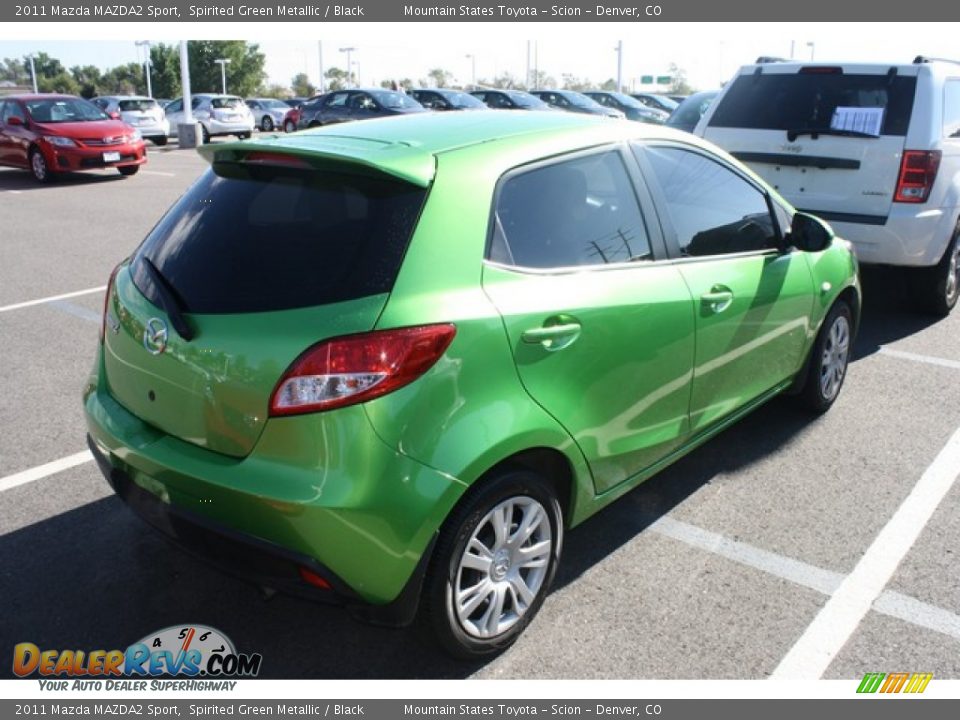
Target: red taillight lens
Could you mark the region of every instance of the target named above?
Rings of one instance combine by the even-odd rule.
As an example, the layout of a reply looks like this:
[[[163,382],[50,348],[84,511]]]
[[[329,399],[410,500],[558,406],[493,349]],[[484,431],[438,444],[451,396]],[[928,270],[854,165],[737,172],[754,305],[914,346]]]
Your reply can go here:
[[[928,198],[933,185],[939,168],[941,157],[941,151],[916,151],[908,150],[903,153],[897,185],[894,198],[894,202],[919,203],[925,202]]]
[[[280,380],[271,398],[269,414],[276,416],[322,411],[362,402],[387,394],[414,381],[432,367],[448,348],[456,332],[455,325],[443,324],[378,331],[324,341],[307,350],[295,361]]]
[[[116,276],[122,264],[122,263],[116,266],[112,271],[109,277],[108,283],[106,287],[101,325],[100,341],[102,345],[105,340],[105,335],[107,319],[111,294]]]
[[[323,590],[332,590],[332,587],[326,579],[306,567],[300,566],[298,569],[302,580],[307,583]]]
[[[274,152],[255,151],[249,153],[243,157],[243,161],[252,164],[259,164],[288,167],[307,169],[310,168],[310,164],[298,157],[282,153]]]

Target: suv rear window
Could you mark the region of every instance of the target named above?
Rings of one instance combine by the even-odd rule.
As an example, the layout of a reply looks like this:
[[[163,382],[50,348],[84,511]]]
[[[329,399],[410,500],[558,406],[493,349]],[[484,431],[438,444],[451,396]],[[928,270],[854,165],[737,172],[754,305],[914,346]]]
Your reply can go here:
[[[118,102],[118,106],[121,111],[146,111],[156,108],[157,104],[154,100],[142,99],[135,100],[122,100]]]
[[[134,283],[153,304],[162,304],[140,258],[147,256],[175,290],[187,312],[207,314],[264,312],[334,303],[391,291],[427,191],[397,180],[305,170],[237,164],[218,164],[206,172],[153,228],[136,253],[132,266]]]
[[[739,76],[722,99],[709,123],[713,127],[783,130],[829,128],[835,110],[839,107],[868,108],[884,108],[881,135],[906,136],[912,111],[916,87],[916,78],[904,76],[801,72],[788,74],[778,73]]]

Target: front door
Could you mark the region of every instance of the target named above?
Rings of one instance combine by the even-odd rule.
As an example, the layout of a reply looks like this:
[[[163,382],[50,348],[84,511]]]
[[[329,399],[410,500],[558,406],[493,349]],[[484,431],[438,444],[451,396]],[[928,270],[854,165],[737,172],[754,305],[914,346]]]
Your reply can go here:
[[[651,211],[643,213],[620,147],[571,156],[515,171],[502,180],[497,197],[494,232],[483,276],[484,289],[502,316],[521,380],[528,393],[572,435],[591,467],[597,492],[606,491],[657,461],[679,445],[688,434],[688,406],[694,350],[694,323],[691,297],[677,267],[663,261],[662,241]]]
[[[691,430],[695,432],[730,414],[795,374],[801,364],[813,300],[813,277],[804,253],[782,251],[784,229],[774,200],[757,184],[734,168],[691,147],[676,146],[651,146],[639,151],[656,183],[652,189],[668,232],[668,243],[679,257],[677,265],[692,294],[696,318],[696,357],[690,408]]]

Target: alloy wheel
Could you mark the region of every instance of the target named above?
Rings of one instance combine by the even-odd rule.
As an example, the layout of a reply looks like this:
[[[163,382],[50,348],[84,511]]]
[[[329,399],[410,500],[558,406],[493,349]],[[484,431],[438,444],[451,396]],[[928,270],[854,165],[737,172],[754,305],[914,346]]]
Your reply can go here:
[[[41,182],[47,181],[48,170],[46,162],[41,152],[35,151],[31,157],[31,169],[36,179]]]
[[[850,338],[850,325],[845,315],[837,315],[829,330],[824,344],[820,372],[820,387],[823,397],[828,400],[833,400],[839,392],[847,368]]]
[[[529,496],[515,496],[502,501],[487,513],[474,529],[460,559],[454,583],[454,609],[458,620],[467,635],[481,639],[490,639],[506,632],[521,620],[534,603],[547,577],[552,549],[552,534],[550,518],[545,507]]]
[[[958,275],[960,264],[960,241],[954,242],[954,247],[950,257],[945,286],[945,296],[948,304],[953,304],[960,288],[960,278]]]

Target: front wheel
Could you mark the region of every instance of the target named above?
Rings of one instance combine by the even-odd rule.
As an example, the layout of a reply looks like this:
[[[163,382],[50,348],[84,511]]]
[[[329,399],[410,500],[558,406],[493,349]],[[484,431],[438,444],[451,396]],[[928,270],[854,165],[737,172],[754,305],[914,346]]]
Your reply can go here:
[[[236,136],[241,140],[245,140],[250,138],[252,134],[251,132],[242,132],[244,133],[240,133]]]
[[[286,120],[284,123],[284,131],[287,133],[291,133],[297,131],[297,124],[290,120]]]
[[[844,301],[838,301],[831,309],[818,334],[812,350],[805,382],[799,394],[799,401],[809,409],[819,413],[824,413],[829,409],[838,397],[847,373],[852,340],[852,313],[850,308]]]
[[[121,166],[117,168],[119,172],[122,176],[131,176],[135,175],[139,171],[140,167],[139,165],[134,165],[130,166]]]
[[[266,132],[272,132],[274,129],[274,124],[273,119],[269,116],[263,116],[260,127],[261,131]]]
[[[511,645],[529,624],[541,607],[555,573],[562,545],[562,513],[555,493],[548,483],[532,472],[517,469],[503,472],[487,482],[454,513],[442,529],[425,586],[425,614],[442,646],[453,656],[465,659],[476,659],[499,653]]]
[[[940,261],[936,266],[912,271],[912,287],[915,298],[921,310],[940,317],[948,316],[956,305],[960,296],[960,226],[958,226]]]
[[[152,139],[152,143],[153,142],[155,146],[163,146],[167,145],[168,139],[166,136],[157,136]]]
[[[53,175],[49,168],[47,162],[42,152],[38,149],[34,149],[31,153],[29,159],[31,172],[35,180],[40,183],[45,184],[53,181]]]

